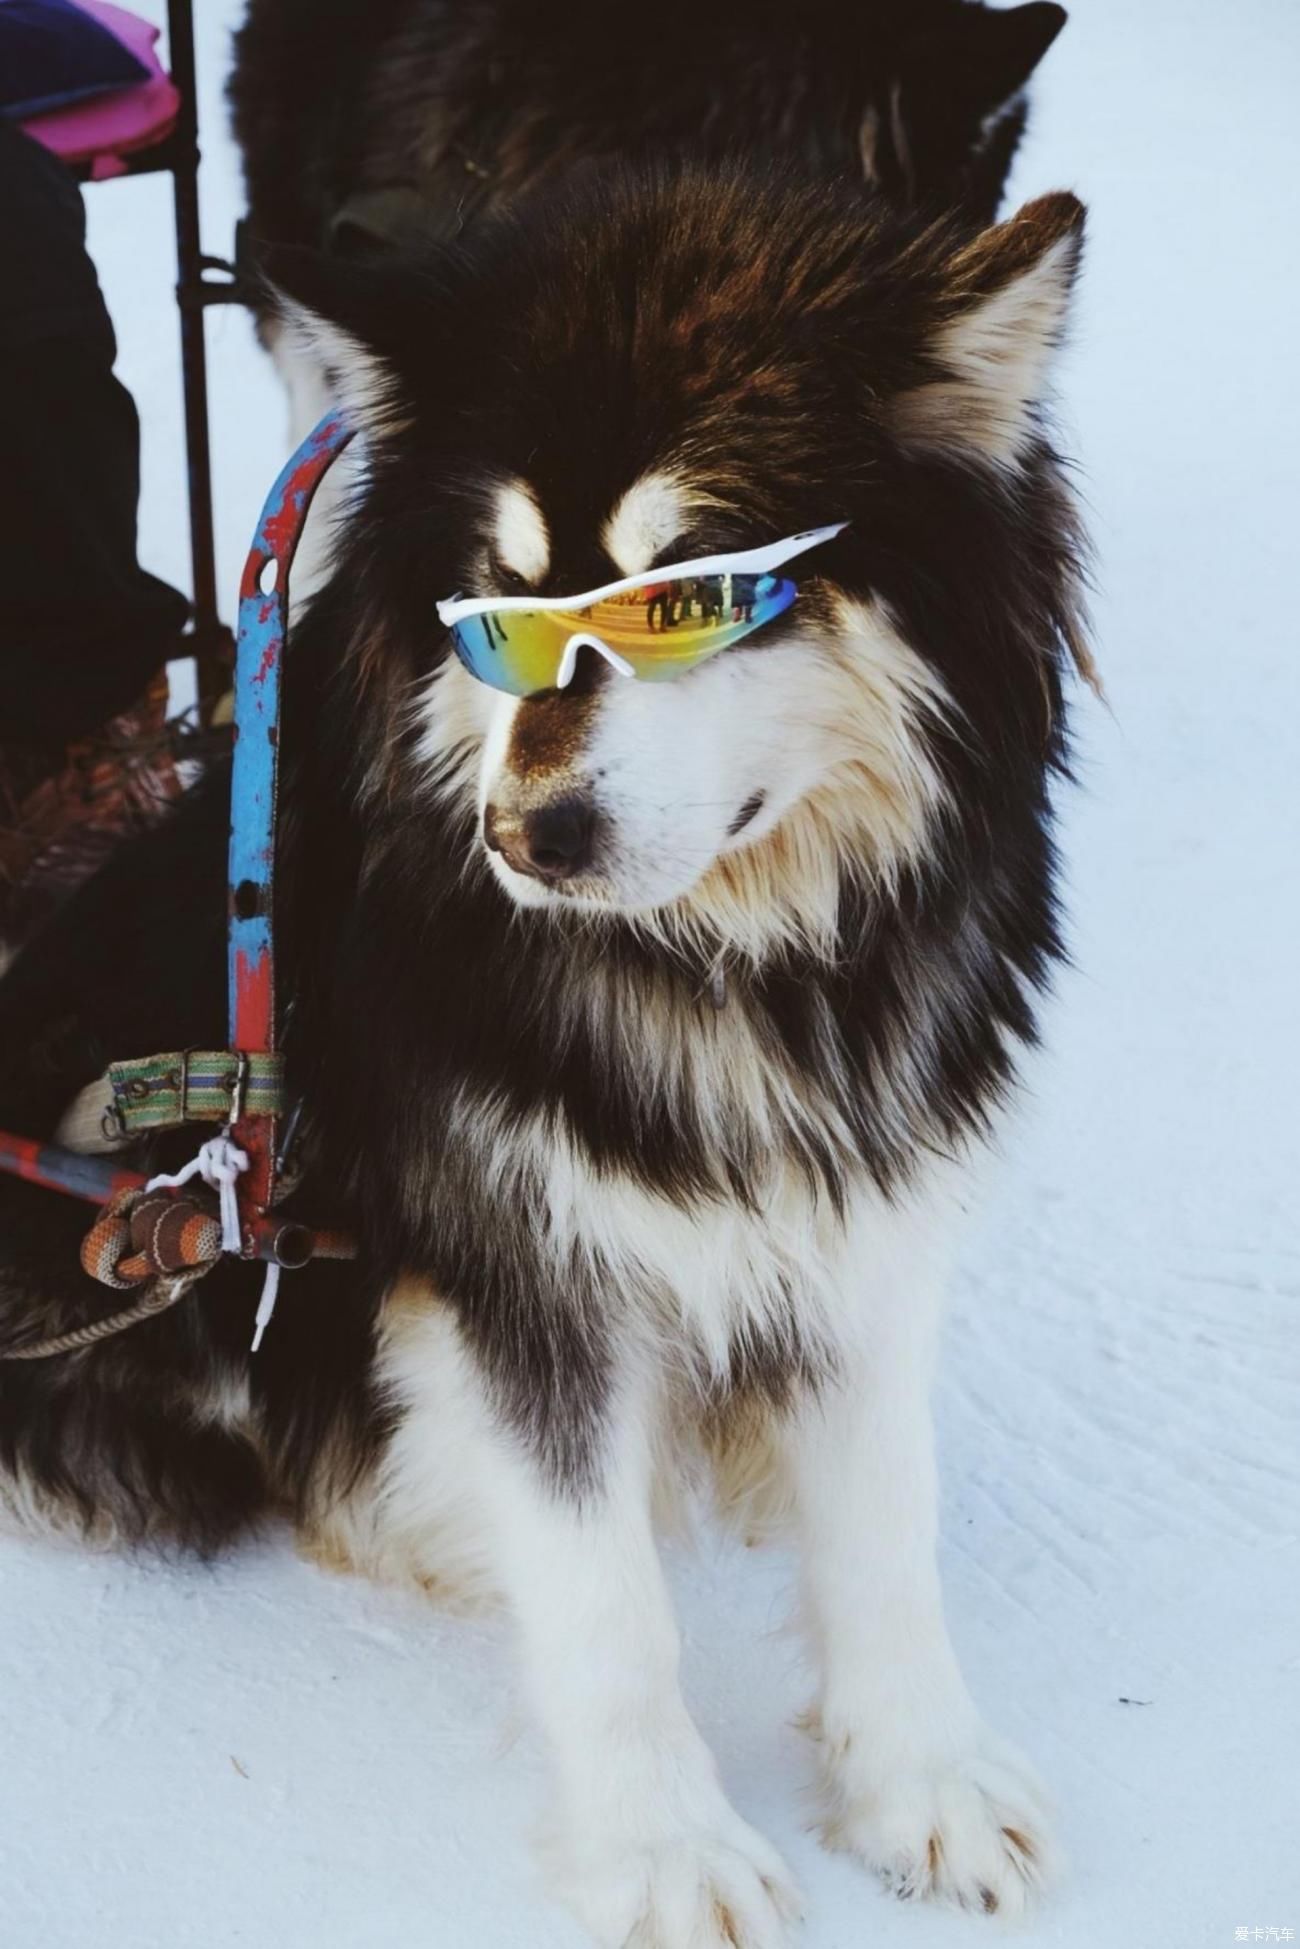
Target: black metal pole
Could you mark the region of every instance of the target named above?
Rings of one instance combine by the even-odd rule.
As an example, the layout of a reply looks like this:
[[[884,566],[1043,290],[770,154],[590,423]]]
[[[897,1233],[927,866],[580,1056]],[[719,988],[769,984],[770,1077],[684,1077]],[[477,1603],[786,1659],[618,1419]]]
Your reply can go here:
[[[179,305],[188,479],[194,614],[192,638],[204,717],[227,684],[231,637],[219,620],[217,602],[204,320],[205,297],[198,194],[198,126],[192,0],[167,0],[170,74],[182,100],[179,117],[171,144],[178,273],[177,298]]]

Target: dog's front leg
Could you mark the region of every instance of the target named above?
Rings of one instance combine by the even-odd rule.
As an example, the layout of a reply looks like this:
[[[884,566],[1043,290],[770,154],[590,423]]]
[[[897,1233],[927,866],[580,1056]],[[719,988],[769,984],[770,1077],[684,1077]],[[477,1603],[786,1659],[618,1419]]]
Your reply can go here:
[[[934,1242],[942,1220],[932,1211],[892,1214],[878,1209],[847,1257],[844,1337],[833,1378],[798,1408],[783,1437],[802,1553],[805,1608],[820,1666],[820,1696],[815,1717],[826,1767],[826,1838],[860,1856],[902,1896],[934,1895],[976,1909],[1018,1914],[1045,1875],[1047,1850],[1042,1797],[1025,1762],[987,1733],[966,1690],[945,1625],[936,1558],[937,1496],[929,1395],[946,1255]]]
[[[528,1690],[555,1757],[558,1793],[546,1830],[546,1859],[555,1886],[604,1945],[636,1944],[638,1949],[777,1949],[792,1896],[784,1866],[769,1845],[738,1817],[723,1794],[711,1756],[687,1712],[678,1683],[679,1640],[651,1528],[651,1446],[648,1419],[625,1394],[608,1409],[586,1479],[575,1486],[550,1480],[523,1443],[484,1424],[482,1475],[497,1572],[518,1622]]]

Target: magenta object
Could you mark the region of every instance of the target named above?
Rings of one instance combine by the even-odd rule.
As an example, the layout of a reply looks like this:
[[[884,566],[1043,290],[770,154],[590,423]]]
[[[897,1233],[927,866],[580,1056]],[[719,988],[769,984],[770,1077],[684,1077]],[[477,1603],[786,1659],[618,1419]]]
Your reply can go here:
[[[160,29],[106,0],[77,0],[82,9],[115,36],[150,72],[150,79],[68,107],[32,117],[20,123],[26,133],[69,165],[87,166],[91,180],[104,180],[126,173],[125,156],[161,143],[175,128],[181,109],[181,95],[159,63],[155,50]]]

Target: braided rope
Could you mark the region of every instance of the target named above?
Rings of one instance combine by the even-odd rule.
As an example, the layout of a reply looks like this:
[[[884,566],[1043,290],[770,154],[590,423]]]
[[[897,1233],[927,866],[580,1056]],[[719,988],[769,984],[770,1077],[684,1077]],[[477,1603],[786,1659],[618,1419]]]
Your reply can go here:
[[[34,1360],[86,1347],[166,1310],[178,1303],[193,1285],[209,1268],[209,1264],[203,1264],[175,1273],[161,1275],[149,1282],[140,1299],[133,1305],[84,1326],[20,1347],[0,1350],[0,1362]]]
[[[137,1302],[88,1325],[23,1346],[0,1349],[0,1362],[43,1358],[89,1346],[153,1317],[175,1305],[223,1254],[221,1217],[200,1197],[161,1187],[156,1190],[129,1188],[116,1194],[100,1212],[82,1243],[82,1269],[97,1281],[120,1291],[143,1289]],[[355,1243],[347,1234],[320,1231],[312,1235],[312,1258],[349,1259],[355,1256]],[[274,1306],[280,1265],[271,1262],[258,1311],[253,1346],[256,1351]]]
[[[100,1213],[83,1242],[80,1259],[85,1273],[115,1290],[140,1292],[134,1303],[86,1325],[22,1346],[0,1349],[0,1361],[39,1359],[90,1346],[173,1307],[222,1255],[221,1220],[193,1197],[147,1189],[127,1189],[115,1195]]]

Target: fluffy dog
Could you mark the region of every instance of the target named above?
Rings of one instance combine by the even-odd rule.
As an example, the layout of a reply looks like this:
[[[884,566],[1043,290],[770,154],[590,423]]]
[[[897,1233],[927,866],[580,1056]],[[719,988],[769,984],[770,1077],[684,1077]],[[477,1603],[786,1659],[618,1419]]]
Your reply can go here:
[[[290,1274],[262,1352],[247,1355],[257,1273],[227,1262],[179,1309],[87,1351],[0,1369],[0,1496],[22,1521],[110,1538],[172,1535],[208,1549],[270,1509],[288,1508],[309,1551],[333,1565],[506,1598],[557,1774],[546,1856],[555,1882],[600,1942],[672,1949],[773,1949],[795,1904],[782,1863],[730,1807],[679,1691],[677,1638],[654,1543],[653,1512],[709,1480],[724,1508],[796,1540],[816,1686],[828,1837],[911,1894],[1018,1912],[1050,1859],[1041,1800],[1027,1767],[985,1730],[965,1690],[941,1617],[928,1386],[950,1234],[1059,948],[1049,794],[1066,765],[1064,679],[1083,649],[1077,519],[1042,409],[1079,256],[1083,210],[1060,193],[983,232],[751,163],[557,178],[410,260],[293,263],[285,314],[365,434],[365,466],[325,583],[297,625],[288,661],[278,944],[289,1079],[301,1099],[294,1209],[357,1232],[360,1261]],[[225,779],[215,778],[89,886],[0,983],[0,1123],[47,1135],[110,1058],[221,1042]],[[845,531],[795,568],[801,597],[789,614],[671,683],[632,683],[584,651],[571,687],[520,700],[479,686],[450,653],[435,604],[453,592],[559,594],[837,521]],[[27,1185],[0,1188],[0,1339],[53,1332],[104,1307],[75,1264],[84,1211]]]

